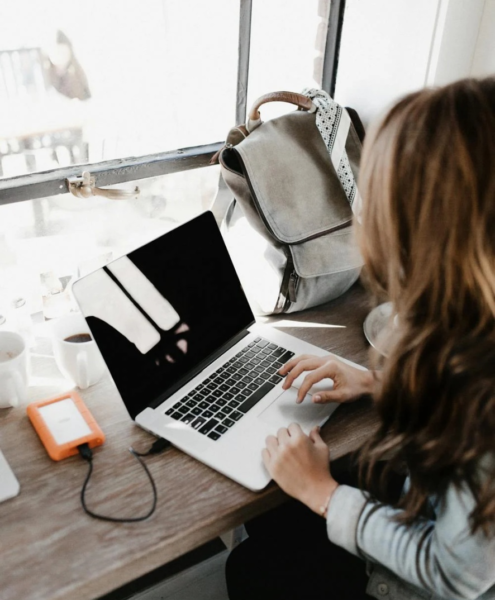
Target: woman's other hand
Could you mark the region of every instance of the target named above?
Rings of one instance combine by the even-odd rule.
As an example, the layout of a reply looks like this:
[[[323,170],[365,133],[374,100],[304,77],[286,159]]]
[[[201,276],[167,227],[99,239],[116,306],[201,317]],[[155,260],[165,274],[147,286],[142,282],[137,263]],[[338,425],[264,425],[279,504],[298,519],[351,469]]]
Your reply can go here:
[[[312,386],[326,378],[333,379],[333,388],[326,391],[318,391],[312,398],[313,402],[318,403],[338,402],[343,403],[351,401],[364,394],[372,394],[375,388],[376,380],[373,372],[361,370],[346,364],[332,356],[321,357],[310,355],[302,355],[289,360],[279,371],[279,375],[287,375],[282,387],[287,390],[296,378],[304,372],[309,371],[298,391],[297,403],[301,403]]]
[[[298,424],[292,424],[287,428],[282,428],[277,432],[277,436],[268,436],[266,440],[266,447],[262,452],[263,461],[270,475],[287,494],[302,502],[315,512],[324,516],[328,505],[333,494],[338,485],[331,475],[329,465],[329,449],[320,436],[318,426],[311,431],[309,436],[305,435],[301,428]]]

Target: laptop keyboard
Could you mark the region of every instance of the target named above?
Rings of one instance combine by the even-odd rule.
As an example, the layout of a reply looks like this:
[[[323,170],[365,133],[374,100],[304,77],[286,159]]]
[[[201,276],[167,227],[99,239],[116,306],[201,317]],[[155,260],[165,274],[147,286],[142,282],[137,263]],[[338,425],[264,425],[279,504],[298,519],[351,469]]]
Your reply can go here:
[[[284,378],[277,373],[279,369],[294,356],[294,353],[262,338],[258,337],[239,352],[186,396],[177,402],[164,413],[170,417],[187,424],[213,440],[217,440],[232,427],[272,389]]]

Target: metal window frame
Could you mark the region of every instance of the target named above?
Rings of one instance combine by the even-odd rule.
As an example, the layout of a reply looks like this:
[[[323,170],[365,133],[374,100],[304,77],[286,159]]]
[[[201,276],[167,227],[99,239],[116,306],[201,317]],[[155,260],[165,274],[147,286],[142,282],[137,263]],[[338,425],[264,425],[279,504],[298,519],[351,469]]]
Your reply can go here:
[[[222,147],[222,142],[210,144],[143,156],[117,159],[90,164],[72,166],[0,180],[0,205],[36,199],[68,193],[66,179],[82,175],[82,171],[90,171],[96,178],[96,186],[105,186],[209,166],[211,158]],[[247,111],[250,48],[253,0],[240,0],[237,88],[236,95],[236,120],[237,124],[245,122]],[[345,0],[331,0],[327,31],[323,69],[322,88],[333,96],[336,83],[339,53],[345,7]]]

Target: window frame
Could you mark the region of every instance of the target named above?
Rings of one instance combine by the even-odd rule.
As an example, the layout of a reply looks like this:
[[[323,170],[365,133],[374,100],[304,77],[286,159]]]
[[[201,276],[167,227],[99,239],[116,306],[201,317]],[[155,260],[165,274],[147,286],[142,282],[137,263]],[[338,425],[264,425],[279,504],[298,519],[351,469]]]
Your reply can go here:
[[[96,179],[96,186],[106,186],[153,177],[209,166],[211,158],[222,147],[223,141],[209,144],[142,156],[111,160],[59,168],[47,171],[7,178],[0,180],[0,205],[8,204],[68,193],[67,179],[81,176],[82,171],[90,171]],[[246,118],[253,0],[240,0],[237,85],[236,96],[236,123],[244,123]],[[322,78],[322,88],[333,96],[335,89],[346,0],[330,0]]]

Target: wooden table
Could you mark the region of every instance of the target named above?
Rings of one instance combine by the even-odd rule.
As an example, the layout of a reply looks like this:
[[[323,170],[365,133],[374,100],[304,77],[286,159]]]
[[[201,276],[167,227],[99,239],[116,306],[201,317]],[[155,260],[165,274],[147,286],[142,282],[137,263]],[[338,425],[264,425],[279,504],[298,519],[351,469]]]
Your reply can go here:
[[[79,496],[88,465],[76,456],[55,464],[47,455],[25,414],[25,408],[0,409],[0,446],[20,482],[20,496],[0,504],[0,600],[83,600],[97,598],[167,563],[284,501],[285,496],[273,482],[262,493],[253,493],[175,449],[146,459],[158,488],[158,503],[156,513],[147,521],[131,524],[115,524],[91,519],[81,508]],[[130,446],[145,451],[154,439],[132,423],[112,382],[108,378],[81,394],[107,436],[106,444],[94,451],[94,472],[87,494],[88,505],[100,512],[117,516],[144,514],[151,501],[151,491],[145,473],[126,449]],[[367,347],[362,330],[362,323],[368,311],[367,299],[361,287],[357,284],[344,296],[326,305],[300,313],[266,320],[273,326],[362,364],[367,365]],[[334,459],[357,448],[375,426],[376,418],[368,402],[360,402],[340,407],[323,430],[323,437],[329,444]],[[32,399],[46,397],[68,387],[61,379],[51,357],[48,340],[40,340],[33,361],[35,380],[31,393]]]

